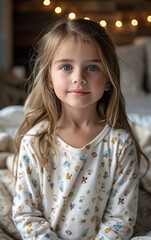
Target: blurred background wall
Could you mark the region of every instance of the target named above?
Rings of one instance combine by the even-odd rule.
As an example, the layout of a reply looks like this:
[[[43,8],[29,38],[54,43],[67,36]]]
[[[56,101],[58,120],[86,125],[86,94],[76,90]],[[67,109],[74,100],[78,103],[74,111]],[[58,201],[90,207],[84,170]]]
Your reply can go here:
[[[141,36],[151,36],[151,0],[75,0],[0,0],[0,97],[0,108],[7,105],[17,103],[23,104],[26,92],[24,85],[25,78],[28,77],[31,71],[29,64],[30,59],[33,52],[33,47],[42,30],[47,27],[50,22],[54,19],[60,18],[65,16],[71,19],[78,18],[86,18],[94,20],[98,22],[105,27],[116,45],[124,45],[131,44],[136,37]],[[17,89],[15,94],[12,92]],[[16,96],[14,101],[14,95]]]
[[[4,73],[9,72],[13,64],[13,16],[12,1],[10,0],[0,0],[0,73]]]

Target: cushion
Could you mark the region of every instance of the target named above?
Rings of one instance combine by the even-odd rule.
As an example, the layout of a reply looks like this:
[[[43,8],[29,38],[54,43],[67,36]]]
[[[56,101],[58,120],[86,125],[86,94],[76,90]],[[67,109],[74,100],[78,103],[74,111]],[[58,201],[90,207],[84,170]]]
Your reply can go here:
[[[0,132],[0,169],[3,168],[7,167],[6,166],[6,163],[7,157],[12,153],[10,152],[14,152],[14,140],[10,137],[8,133],[4,132]]]
[[[14,158],[14,154],[10,154],[7,158],[6,160],[6,164],[7,168],[11,173],[14,177],[17,177],[17,159]]]
[[[144,74],[145,70],[144,57],[144,50],[143,46],[139,45],[129,44],[130,45],[118,46],[117,49],[117,53],[119,60],[120,69],[121,87],[122,91],[124,95],[137,95],[144,94],[143,87]]]
[[[138,212],[136,223],[134,230],[134,235],[135,237],[130,240],[146,240],[151,239],[151,233],[149,233],[151,229],[151,207],[150,203],[151,199],[151,196],[144,191],[145,190],[140,189],[139,192]],[[139,237],[136,237],[137,236]],[[143,237],[140,237],[141,236]]]
[[[15,137],[16,133],[17,130],[24,118],[24,107],[22,106],[17,106],[13,105],[15,106],[9,106],[4,108],[0,110],[0,131],[2,132],[6,132],[13,138]]]
[[[142,45],[144,47],[146,59],[146,67],[147,81],[147,85],[148,91],[150,91],[151,93],[151,37],[147,37],[148,36],[144,37],[139,37],[134,40],[134,44],[138,45]]]
[[[4,132],[0,132],[0,152],[13,152],[14,150],[14,141],[8,133]]]
[[[0,238],[3,239],[14,239],[19,240],[20,238],[16,228],[13,222],[12,217],[12,196],[7,190],[5,185],[0,181],[0,216],[0,235],[3,231],[2,237],[4,234],[5,238]],[[8,237],[11,236],[10,238]],[[6,172],[5,173],[6,175]]]
[[[140,186],[149,194],[151,194],[151,129],[138,125],[131,123],[131,127],[132,127],[134,133],[138,140],[142,150],[148,157],[150,166],[149,169],[147,163],[143,156],[141,157],[140,168]],[[145,173],[148,168],[147,174],[144,176]]]
[[[8,157],[10,154],[11,153],[5,152],[0,152],[0,169],[6,168],[6,161]]]
[[[13,198],[15,191],[15,179],[11,172],[7,169],[0,169],[0,183],[3,184],[4,187],[7,192],[9,193],[11,201],[13,200]]]

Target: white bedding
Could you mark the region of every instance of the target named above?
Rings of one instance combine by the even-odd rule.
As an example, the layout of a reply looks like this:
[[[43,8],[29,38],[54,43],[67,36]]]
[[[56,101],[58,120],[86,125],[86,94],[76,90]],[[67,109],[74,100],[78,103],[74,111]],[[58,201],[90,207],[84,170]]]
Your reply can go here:
[[[135,123],[144,127],[151,128],[151,94],[146,94],[142,95],[137,95],[139,96],[133,95],[135,96],[129,95],[125,96],[126,104],[126,111],[128,115],[130,121],[134,122]]]
[[[1,110],[0,111],[0,132],[7,132],[10,136],[14,138],[17,130],[19,126],[23,120],[24,116],[24,113],[23,106],[10,106],[6,107]]]
[[[121,88],[125,98],[126,102],[126,110],[130,119],[131,120],[139,125],[143,125],[145,127],[151,128],[151,37],[144,36],[135,38],[134,42],[130,44],[118,46],[117,48],[117,53],[119,62],[120,70],[120,74]],[[146,91],[149,93],[147,95]]]
[[[151,115],[151,94],[142,94],[138,95],[129,95],[125,96],[126,103],[126,107],[127,113],[131,113],[135,114],[138,113],[140,115]]]
[[[137,113],[128,113],[128,116],[129,120],[138,125],[140,125],[144,127],[149,128],[151,129],[151,113],[150,115],[148,114],[145,115]]]

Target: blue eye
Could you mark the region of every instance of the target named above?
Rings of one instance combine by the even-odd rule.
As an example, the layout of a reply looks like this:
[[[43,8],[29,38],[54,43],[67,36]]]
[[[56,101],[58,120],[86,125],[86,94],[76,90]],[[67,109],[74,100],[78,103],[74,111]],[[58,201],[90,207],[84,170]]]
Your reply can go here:
[[[68,65],[65,65],[61,66],[61,69],[64,71],[68,71],[72,69],[72,67]]]
[[[94,65],[91,66],[90,67],[89,65],[88,70],[92,72],[98,70],[98,67]]]

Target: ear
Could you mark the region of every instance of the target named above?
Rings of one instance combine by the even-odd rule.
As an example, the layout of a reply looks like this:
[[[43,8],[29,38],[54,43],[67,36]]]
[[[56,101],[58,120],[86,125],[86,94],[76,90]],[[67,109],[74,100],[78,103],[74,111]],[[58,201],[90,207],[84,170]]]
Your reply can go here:
[[[53,83],[50,79],[48,83],[49,89],[54,89],[53,84]]]
[[[105,91],[109,91],[110,89],[110,82],[107,82],[105,87]]]
[[[51,66],[49,66],[48,73],[49,78],[48,76],[49,81],[48,79],[48,85],[49,89],[53,90],[54,89],[52,80],[51,79]]]

